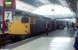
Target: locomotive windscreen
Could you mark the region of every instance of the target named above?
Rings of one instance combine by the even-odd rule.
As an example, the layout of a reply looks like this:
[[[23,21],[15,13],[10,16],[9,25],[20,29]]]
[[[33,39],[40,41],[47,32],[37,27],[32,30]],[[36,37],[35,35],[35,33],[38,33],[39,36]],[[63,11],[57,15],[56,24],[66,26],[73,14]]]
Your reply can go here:
[[[24,17],[21,18],[21,22],[23,23],[27,23],[29,20],[29,18],[24,16]]]

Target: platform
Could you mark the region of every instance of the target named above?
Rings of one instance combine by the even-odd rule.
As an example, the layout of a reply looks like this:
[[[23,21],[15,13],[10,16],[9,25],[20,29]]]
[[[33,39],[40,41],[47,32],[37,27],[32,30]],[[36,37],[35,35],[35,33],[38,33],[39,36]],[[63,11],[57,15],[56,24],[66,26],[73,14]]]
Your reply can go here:
[[[6,46],[0,49],[16,50],[73,50],[74,38],[72,35],[74,34],[72,33],[67,32],[67,30],[65,29],[63,30],[57,30],[53,32],[50,32],[48,36],[45,34],[34,37],[21,41],[14,44],[11,44]]]

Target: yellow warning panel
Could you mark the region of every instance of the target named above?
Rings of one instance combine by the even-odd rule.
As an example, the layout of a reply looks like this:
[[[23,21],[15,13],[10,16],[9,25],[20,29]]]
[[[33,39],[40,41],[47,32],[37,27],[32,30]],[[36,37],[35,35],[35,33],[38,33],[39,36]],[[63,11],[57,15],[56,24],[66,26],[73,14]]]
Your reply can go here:
[[[29,34],[30,32],[30,24],[28,23],[22,23],[21,21],[17,20],[16,20],[13,22],[8,24],[8,33],[11,34],[16,34],[18,35],[23,34]]]

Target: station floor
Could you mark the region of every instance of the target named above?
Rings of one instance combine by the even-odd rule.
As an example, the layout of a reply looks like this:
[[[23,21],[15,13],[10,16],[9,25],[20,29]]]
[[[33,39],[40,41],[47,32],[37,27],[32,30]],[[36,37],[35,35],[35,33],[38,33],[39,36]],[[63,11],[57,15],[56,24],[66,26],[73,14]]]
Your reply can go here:
[[[50,32],[48,36],[46,34],[35,36],[37,37],[33,37],[19,42],[5,46],[6,47],[0,48],[3,50],[3,49],[12,50],[75,50],[73,49],[74,39],[73,34],[75,33],[71,32],[69,32],[66,28],[63,30],[58,30],[51,32]]]

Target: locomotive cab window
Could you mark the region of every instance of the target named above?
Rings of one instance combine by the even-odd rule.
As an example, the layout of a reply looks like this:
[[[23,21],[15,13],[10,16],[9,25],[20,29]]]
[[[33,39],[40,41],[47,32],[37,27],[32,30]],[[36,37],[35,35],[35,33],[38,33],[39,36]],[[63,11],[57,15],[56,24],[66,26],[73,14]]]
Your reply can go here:
[[[27,23],[29,21],[29,17],[24,17],[26,16],[22,17],[21,22],[23,23]]]

